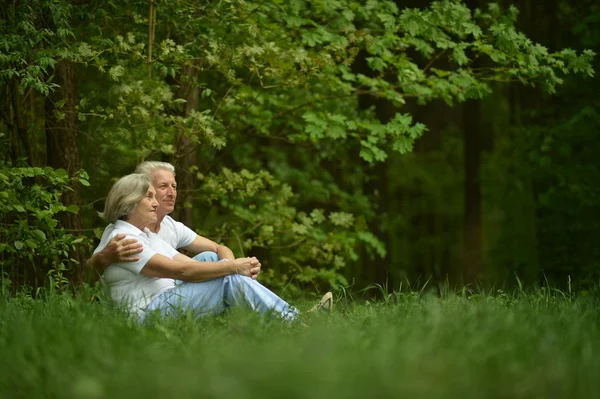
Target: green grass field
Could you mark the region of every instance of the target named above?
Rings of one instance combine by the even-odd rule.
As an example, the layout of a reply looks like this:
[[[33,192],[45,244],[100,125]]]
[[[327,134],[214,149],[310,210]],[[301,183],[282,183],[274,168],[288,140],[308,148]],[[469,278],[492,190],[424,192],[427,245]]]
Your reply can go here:
[[[39,302],[23,296],[0,300],[0,398],[199,398],[387,398],[600,398],[600,340],[598,303],[594,297],[570,298],[539,291],[530,295],[476,295],[469,297],[447,295],[443,299],[415,294],[391,294],[385,303],[339,299],[334,314],[327,319],[315,318],[308,321],[308,326],[291,324],[239,311],[218,317],[195,320],[189,317],[155,319],[145,325],[132,322],[123,314],[102,303],[57,296]]]

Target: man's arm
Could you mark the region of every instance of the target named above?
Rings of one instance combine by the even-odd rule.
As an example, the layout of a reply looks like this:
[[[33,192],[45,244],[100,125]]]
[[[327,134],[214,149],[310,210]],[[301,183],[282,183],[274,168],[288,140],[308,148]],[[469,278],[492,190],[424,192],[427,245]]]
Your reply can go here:
[[[216,253],[220,259],[234,260],[235,257],[232,251],[226,246],[220,245],[213,241],[203,237],[196,235],[196,237],[192,243],[182,249],[184,249],[192,253],[197,254],[204,251],[212,251]],[[252,259],[256,260],[257,264],[253,267],[253,272],[250,276],[256,280],[261,270],[262,265],[260,263],[254,256]]]
[[[170,278],[188,282],[199,282],[206,281],[233,274],[239,274],[250,277],[258,262],[255,258],[242,258],[219,262],[198,262],[179,254],[172,259],[162,255],[156,254],[150,258],[141,271],[141,274],[152,277],[163,278]]]
[[[101,275],[110,264],[122,262],[136,262],[141,258],[134,256],[142,252],[143,245],[134,239],[123,239],[127,236],[124,234],[119,234],[112,239],[111,239],[105,248],[94,255],[86,262],[86,266],[95,270]]]
[[[213,241],[203,237],[196,235],[196,237],[192,243],[187,246],[182,248],[189,252],[196,254],[200,253],[204,251],[212,251],[216,253],[220,259],[228,259],[232,260],[236,258],[235,257],[232,251],[227,247],[223,245],[220,245]]]

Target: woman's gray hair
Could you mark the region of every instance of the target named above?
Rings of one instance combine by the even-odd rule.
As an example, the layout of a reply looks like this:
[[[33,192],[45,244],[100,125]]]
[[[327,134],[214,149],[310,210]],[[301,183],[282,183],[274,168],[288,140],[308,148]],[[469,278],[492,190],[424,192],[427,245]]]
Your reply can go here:
[[[145,161],[137,166],[134,173],[139,173],[144,174],[152,178],[152,171],[158,169],[165,170],[171,172],[175,177],[175,169],[173,165],[169,163],[165,162],[151,161]]]
[[[137,203],[146,196],[148,189],[151,184],[150,178],[147,174],[134,173],[120,178],[113,186],[109,192],[105,202],[105,207],[103,212],[98,214],[108,222],[113,223],[128,216],[135,208]]]

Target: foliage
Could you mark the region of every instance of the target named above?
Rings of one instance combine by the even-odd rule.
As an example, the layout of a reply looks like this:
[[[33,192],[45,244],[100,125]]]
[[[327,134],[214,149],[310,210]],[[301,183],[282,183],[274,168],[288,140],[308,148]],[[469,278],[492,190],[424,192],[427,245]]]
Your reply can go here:
[[[87,168],[95,170],[117,155],[120,171],[144,157],[177,156],[177,142],[182,134],[202,146],[202,155],[190,171],[202,186],[193,204],[198,231],[223,239],[239,254],[257,252],[269,258],[282,286],[292,278],[308,282],[318,276],[329,283],[342,282],[344,265],[357,260],[363,248],[384,257],[383,243],[371,231],[377,198],[364,190],[372,178],[369,164],[384,161],[389,150],[407,153],[426,128],[406,113],[398,112],[387,122],[379,121],[374,108],[360,109],[360,96],[389,100],[399,108],[411,97],[422,103],[440,98],[449,103],[482,97],[490,92],[489,82],[515,80],[552,89],[562,82],[559,73],[589,73],[590,51],[579,55],[571,51],[550,52],[514,29],[516,10],[505,11],[494,5],[474,15],[461,3],[449,1],[435,2],[427,9],[399,9],[394,3],[384,1],[331,3],[314,6],[302,1],[287,3],[246,2],[207,4],[185,4],[165,1],[158,6],[159,27],[150,66],[140,64],[149,55],[143,50],[148,22],[142,9],[134,8],[134,29],[119,31],[110,40],[112,47],[100,56],[102,66],[118,64],[119,74],[93,75],[105,80],[106,91],[88,90],[81,103],[85,129],[97,132],[89,142],[99,154]],[[200,88],[199,110],[185,117],[177,112],[183,106],[176,93],[186,85]],[[358,224],[321,225],[308,215],[319,214],[351,214]],[[195,68],[195,78],[182,77],[183,67]],[[356,59],[364,56],[368,67],[358,70]],[[487,60],[485,68],[472,66],[479,59]],[[125,6],[116,12],[133,12]],[[224,153],[215,152],[225,146]]]
[[[275,252],[287,272],[282,275],[277,275],[274,270],[267,267],[261,278],[271,285],[278,286],[289,283],[290,279],[296,278],[298,282],[307,283],[318,280],[323,281],[332,286],[347,285],[347,281],[340,272],[345,267],[345,256],[355,261],[359,258],[354,249],[357,241],[361,241],[384,256],[385,251],[377,240],[371,237],[369,232],[355,225],[353,214],[341,212],[326,212],[322,209],[313,209],[309,214],[299,211],[289,204],[293,194],[289,185],[282,184],[269,173],[264,171],[254,174],[246,170],[236,173],[224,168],[219,175],[209,175],[204,180],[198,196],[201,203],[223,210],[223,216],[213,212],[210,217],[219,228],[218,234],[232,238],[232,248],[243,255],[252,250],[267,248]]]
[[[597,100],[598,80],[581,80],[567,77],[555,96],[550,97],[524,90],[513,91],[518,107],[513,113],[516,122],[509,133],[496,140],[494,152],[488,159],[484,181],[489,180],[489,207],[503,208],[505,223],[498,241],[491,252],[494,264],[501,273],[526,277],[527,281],[548,279],[555,284],[563,285],[567,278],[572,278],[576,286],[587,287],[595,285],[600,276],[598,266],[598,250],[594,244],[598,239],[598,217],[600,206],[597,177],[600,166],[597,154],[600,150],[596,138],[600,120],[600,104]],[[599,49],[600,41],[596,34],[600,15],[597,6],[587,3],[572,5],[562,2],[562,11],[556,24],[551,29],[565,32],[555,39],[562,45],[568,43],[576,48],[588,47]],[[598,67],[597,58],[593,66]]]
[[[201,187],[186,206],[193,208],[194,229],[223,240],[239,254],[258,253],[269,261],[272,271],[264,273],[269,282],[282,287],[293,278],[302,283],[347,284],[350,267],[365,261],[365,253],[381,260],[387,252],[380,233],[386,227],[379,208],[377,164],[387,160],[390,153],[407,154],[427,129],[406,107],[408,99],[421,105],[438,99],[450,104],[484,97],[491,92],[490,82],[518,82],[552,91],[563,82],[563,74],[592,75],[593,51],[549,50],[515,29],[517,10],[492,4],[474,13],[459,1],[441,0],[421,9],[400,9],[395,2],[383,0],[357,1],[219,1],[215,2],[163,0],[156,3],[156,20],[145,1],[90,2],[73,7],[64,0],[39,0],[31,5],[21,4],[3,11],[6,22],[0,25],[0,42],[8,53],[0,59],[0,87],[15,83],[21,91],[32,89],[46,96],[53,88],[52,65],[63,59],[78,63],[80,148],[85,169],[91,171],[93,187],[85,194],[90,203],[104,196],[114,178],[128,172],[142,159],[169,159],[178,165],[180,175],[193,175]],[[187,113],[185,91],[199,90],[198,105]],[[185,155],[195,148],[199,149],[196,163],[186,164]],[[82,210],[90,226],[97,224],[90,206]],[[382,102],[393,109],[388,117],[382,119],[378,105]],[[3,117],[4,128],[11,130],[10,117]],[[62,104],[53,104],[54,112],[60,116]]]
[[[67,2],[43,0],[35,0],[26,2],[20,2],[3,8],[1,12],[0,33],[0,46],[3,50],[0,54],[0,86],[8,85],[12,82],[17,82],[21,91],[31,89],[48,96],[57,85],[50,78],[54,68],[59,60],[74,55],[70,50],[66,42],[73,34],[70,27],[71,7]]]
[[[574,80],[567,82],[562,89],[560,97],[553,99],[552,106],[544,110],[532,111],[524,117],[525,126],[529,131],[523,138],[524,143],[519,143],[524,150],[534,186],[537,192],[537,208],[540,245],[546,249],[539,255],[546,274],[554,281],[558,281],[566,275],[578,275],[578,284],[587,287],[595,285],[600,277],[598,258],[600,254],[594,244],[599,230],[597,221],[600,214],[600,193],[597,182],[600,165],[597,154],[600,149],[596,143],[597,132],[600,125],[600,103],[597,99],[598,84],[597,79],[586,83]],[[585,33],[600,28],[600,9],[591,7],[589,11],[571,9],[563,24],[573,23],[572,34],[579,46],[600,47],[599,37]],[[596,59],[595,66],[599,67]]]
[[[410,151],[414,140],[422,135],[425,126],[413,122],[410,115],[398,113],[386,124],[376,120],[372,109],[357,113],[357,97],[363,95],[386,99],[400,106],[413,97],[422,103],[440,98],[449,103],[483,97],[490,92],[489,81],[518,81],[530,85],[540,84],[552,92],[561,82],[560,73],[580,73],[592,76],[593,51],[587,49],[580,55],[569,49],[552,52],[515,30],[516,9],[505,11],[493,4],[473,18],[467,6],[455,1],[434,2],[429,9],[400,9],[390,1],[372,1],[365,5],[350,1],[315,8],[302,1],[282,5],[246,2],[212,5],[193,5],[164,1],[160,6],[165,8],[164,25],[178,27],[177,35],[164,31],[153,55],[152,75],[148,76],[146,66],[139,66],[146,56],[143,51],[147,21],[137,17],[133,32],[104,39],[101,44],[107,47],[94,63],[103,67],[115,63],[105,78],[110,89],[90,93],[93,97],[84,96],[83,102],[91,114],[115,120],[122,131],[134,138],[136,156],[147,156],[152,152],[172,153],[176,133],[181,131],[197,142],[219,149],[229,140],[258,136],[283,137],[294,143],[323,142],[355,141],[360,144],[359,156],[369,163],[385,160],[385,144],[402,153]],[[178,82],[177,89],[185,83],[202,89],[201,109],[185,118],[174,115],[173,108],[184,100],[176,98],[170,79],[191,64],[199,74],[190,82]],[[359,50],[366,53],[367,70],[358,71],[352,67]],[[123,137],[118,137],[105,145],[113,148]],[[481,59],[487,62],[485,67],[473,67]],[[448,67],[433,67],[448,61]]]
[[[70,257],[70,251],[81,247],[86,241],[84,237],[74,235],[59,226],[57,217],[60,212],[79,212],[76,205],[64,206],[61,202],[61,196],[66,190],[70,190],[69,185],[74,180],[87,184],[88,175],[84,172],[70,178],[65,170],[59,169],[33,167],[15,167],[10,164],[0,163],[0,264],[3,282],[3,286],[12,284],[14,290],[22,284],[32,282],[38,286],[46,285],[49,277],[58,288],[64,289],[71,266],[78,262]]]

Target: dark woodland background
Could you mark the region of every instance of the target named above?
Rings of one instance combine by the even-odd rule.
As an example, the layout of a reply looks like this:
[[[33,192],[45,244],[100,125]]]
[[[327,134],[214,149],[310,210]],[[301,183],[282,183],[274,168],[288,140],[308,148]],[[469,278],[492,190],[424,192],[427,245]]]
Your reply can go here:
[[[543,285],[590,287],[600,279],[600,139],[600,83],[592,75],[599,64],[590,51],[600,48],[600,8],[595,1],[517,0],[509,3],[396,1],[351,2],[85,1],[38,0],[5,2],[0,11],[0,259],[3,283],[12,288],[78,284],[91,278],[83,265],[105,224],[96,216],[112,183],[145,159],[174,162],[180,190],[175,217],[203,235],[227,244],[238,256],[255,255],[266,268],[261,278],[272,287],[298,290],[315,285],[363,288],[375,283],[396,289],[400,284],[470,286]],[[482,36],[461,31],[481,27]],[[420,7],[409,15],[403,10]]]

